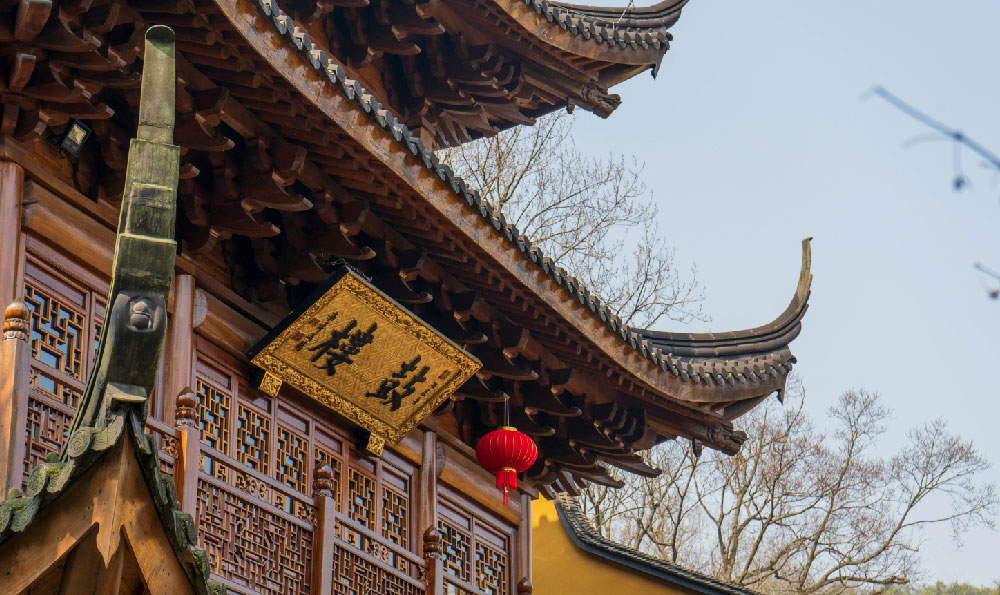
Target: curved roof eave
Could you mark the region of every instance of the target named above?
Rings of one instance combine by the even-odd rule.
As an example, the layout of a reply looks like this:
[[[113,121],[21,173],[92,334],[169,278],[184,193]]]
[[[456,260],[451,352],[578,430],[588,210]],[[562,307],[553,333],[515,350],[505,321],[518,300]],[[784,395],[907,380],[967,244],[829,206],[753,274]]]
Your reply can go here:
[[[681,333],[646,330],[635,331],[652,345],[671,355],[699,357],[728,357],[753,355],[774,351],[787,346],[801,331],[801,321],[808,307],[811,284],[811,237],[802,241],[802,265],[796,290],[788,306],[775,320],[757,327],[740,331],[697,333]]]
[[[665,0],[648,8],[605,8],[558,3],[545,0],[493,0],[493,4],[539,40],[558,49],[581,56],[614,64],[633,65],[648,65],[657,68],[673,37],[668,29],[676,23],[687,0]]]

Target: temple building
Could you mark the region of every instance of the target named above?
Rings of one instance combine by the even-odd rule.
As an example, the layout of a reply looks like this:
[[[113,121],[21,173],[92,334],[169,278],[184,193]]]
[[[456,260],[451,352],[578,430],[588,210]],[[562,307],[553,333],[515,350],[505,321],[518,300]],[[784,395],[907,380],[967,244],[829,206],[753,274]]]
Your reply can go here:
[[[531,0],[17,0],[0,7],[0,302],[5,308],[0,371],[0,594],[308,594],[491,595],[532,593],[532,506],[545,510],[590,483],[617,485],[608,468],[655,477],[640,453],[668,439],[736,454],[746,437],[732,421],[785,386],[810,289],[809,242],[790,304],[773,322],[746,331],[694,334],[632,329],[437,159],[434,151],[526,124],[553,110],[579,108],[608,118],[622,100],[609,89],[638,73],[656,74],[686,0],[666,0],[650,8],[605,9]],[[481,438],[504,426],[514,426],[538,455],[523,472],[484,468],[475,450]],[[494,473],[516,483],[505,506]]]

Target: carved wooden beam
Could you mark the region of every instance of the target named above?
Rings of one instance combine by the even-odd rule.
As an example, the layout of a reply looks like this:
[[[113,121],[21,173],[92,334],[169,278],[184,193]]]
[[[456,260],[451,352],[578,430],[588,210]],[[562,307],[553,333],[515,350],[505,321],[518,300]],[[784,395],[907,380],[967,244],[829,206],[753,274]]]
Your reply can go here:
[[[110,409],[130,409],[140,424],[146,419],[146,405],[155,385],[166,332],[166,301],[172,279],[176,249],[174,234],[179,162],[179,148],[171,144],[175,112],[174,37],[169,27],[157,26],[147,30],[144,69],[137,138],[132,141],[112,276],[108,299],[108,314],[98,344],[95,369],[89,380],[62,453],[63,458],[74,456],[70,451],[89,446],[95,428],[104,428]]]

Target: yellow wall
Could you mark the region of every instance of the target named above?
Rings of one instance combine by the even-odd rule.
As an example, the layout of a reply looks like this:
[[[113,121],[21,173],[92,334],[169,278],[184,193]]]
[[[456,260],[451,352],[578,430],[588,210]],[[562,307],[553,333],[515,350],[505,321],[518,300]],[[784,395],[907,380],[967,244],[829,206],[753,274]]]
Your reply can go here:
[[[535,595],[580,595],[687,594],[692,592],[666,583],[658,579],[584,551],[575,545],[565,530],[557,515],[554,502],[540,498],[532,502],[532,536],[533,548],[532,579]]]

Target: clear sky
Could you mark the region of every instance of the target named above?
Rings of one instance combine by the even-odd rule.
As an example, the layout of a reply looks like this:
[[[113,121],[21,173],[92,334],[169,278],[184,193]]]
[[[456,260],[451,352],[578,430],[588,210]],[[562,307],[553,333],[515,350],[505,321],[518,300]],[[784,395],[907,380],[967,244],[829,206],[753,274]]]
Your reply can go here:
[[[838,2],[691,0],[673,31],[676,37],[655,82],[646,73],[616,88],[625,101],[608,121],[586,114],[578,116],[577,140],[588,152],[636,154],[646,164],[645,177],[661,209],[661,224],[682,265],[696,263],[707,294],[705,310],[714,320],[672,330],[734,330],[770,321],[788,304],[798,276],[800,239],[813,235],[813,294],[802,334],[793,344],[812,411],[821,416],[841,391],[855,386],[879,391],[895,412],[887,454],[913,425],[940,416],[1000,466],[996,424],[1000,413],[1000,302],[988,299],[976,260],[1000,270],[1000,181],[968,153],[962,162],[974,185],[969,191],[953,193],[952,144],[938,141],[903,149],[903,142],[927,130],[877,98],[861,99],[877,83],[1000,152],[1000,1],[964,0],[949,3],[920,0],[842,0]],[[1000,578],[1000,532],[984,530],[968,533],[960,550],[945,529],[924,532],[925,579],[989,584]],[[990,478],[1000,484],[1000,467],[994,467]]]

